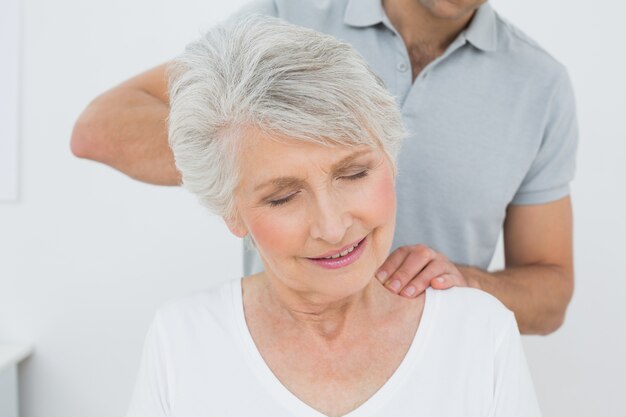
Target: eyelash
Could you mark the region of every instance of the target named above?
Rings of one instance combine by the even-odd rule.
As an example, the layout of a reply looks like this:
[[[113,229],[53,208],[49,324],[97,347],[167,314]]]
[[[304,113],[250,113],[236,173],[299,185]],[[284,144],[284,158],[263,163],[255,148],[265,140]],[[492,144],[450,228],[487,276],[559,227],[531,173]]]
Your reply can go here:
[[[284,198],[276,200],[272,200],[267,203],[273,207],[277,207],[285,204],[291,201],[299,192],[299,191]],[[341,179],[345,179],[350,181],[354,181],[366,177],[368,174],[368,170],[364,170],[352,175],[338,177]]]
[[[368,174],[368,170],[364,170],[349,176],[344,176],[339,178],[350,180],[355,180],[363,178],[367,176]]]

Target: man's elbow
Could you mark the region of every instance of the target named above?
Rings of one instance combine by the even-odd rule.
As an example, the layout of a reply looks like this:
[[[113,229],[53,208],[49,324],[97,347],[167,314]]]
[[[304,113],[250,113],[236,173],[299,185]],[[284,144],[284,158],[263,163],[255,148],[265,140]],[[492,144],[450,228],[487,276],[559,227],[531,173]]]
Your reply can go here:
[[[549,319],[544,322],[537,330],[537,334],[542,336],[546,336],[551,334],[557,331],[563,324],[565,320],[565,311],[561,314],[555,314]]]
[[[74,126],[71,137],[70,146],[71,152],[77,157],[103,162],[105,158],[103,150],[107,147],[103,146],[102,135],[100,131],[99,123],[90,115],[91,111],[88,107],[79,117]]]
[[[79,119],[74,125],[71,137],[70,146],[71,151],[76,157],[83,158],[88,158],[93,152],[93,146],[91,143],[89,135],[90,134],[89,129],[84,122],[83,122]]]
[[[537,319],[532,327],[523,333],[540,335],[545,336],[556,332],[564,324],[568,307],[573,295],[574,283],[573,271],[570,269],[560,269],[559,287],[554,296],[553,301]]]
[[[520,333],[526,335],[547,336],[557,331],[563,324],[565,320],[565,313],[558,313],[552,312],[548,314],[543,314],[531,322],[527,321],[525,322],[519,319],[517,320]]]

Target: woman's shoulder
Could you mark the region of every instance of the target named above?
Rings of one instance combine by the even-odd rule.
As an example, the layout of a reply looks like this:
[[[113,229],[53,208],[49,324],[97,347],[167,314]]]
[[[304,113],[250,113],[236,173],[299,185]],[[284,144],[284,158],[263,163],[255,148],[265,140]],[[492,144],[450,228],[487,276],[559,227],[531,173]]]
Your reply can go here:
[[[452,321],[462,326],[489,328],[502,331],[506,330],[515,319],[513,314],[502,302],[492,295],[484,291],[473,288],[465,287],[455,287],[445,290],[437,290],[431,289],[436,307],[436,314],[439,320]]]
[[[491,311],[508,310],[501,301],[489,293],[475,288],[467,287],[453,287],[446,290],[433,290],[442,301],[443,302],[455,304],[460,308],[463,307],[472,306],[483,309],[487,309]]]
[[[156,312],[155,321],[169,330],[174,329],[206,328],[212,324],[222,326],[233,319],[233,296],[236,288],[239,284],[237,280],[227,280],[206,289],[183,296],[172,299],[164,303]]]

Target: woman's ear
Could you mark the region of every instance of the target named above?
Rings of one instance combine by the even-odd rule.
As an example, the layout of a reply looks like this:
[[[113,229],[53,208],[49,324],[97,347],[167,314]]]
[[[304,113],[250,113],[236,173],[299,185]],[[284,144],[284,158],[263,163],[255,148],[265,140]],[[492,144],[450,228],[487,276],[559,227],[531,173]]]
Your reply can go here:
[[[229,230],[236,236],[240,238],[244,238],[248,233],[247,228],[241,217],[236,213],[230,215],[223,218]]]

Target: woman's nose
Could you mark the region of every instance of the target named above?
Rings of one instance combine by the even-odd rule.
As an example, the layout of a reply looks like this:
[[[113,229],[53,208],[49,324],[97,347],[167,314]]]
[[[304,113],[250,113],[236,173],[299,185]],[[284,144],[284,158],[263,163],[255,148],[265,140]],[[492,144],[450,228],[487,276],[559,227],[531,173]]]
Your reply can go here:
[[[328,198],[318,202],[317,208],[314,214],[314,218],[311,223],[310,234],[313,239],[318,239],[323,240],[331,244],[338,244],[344,241],[346,233],[352,224],[352,215],[346,206],[340,201]]]

